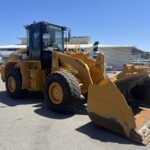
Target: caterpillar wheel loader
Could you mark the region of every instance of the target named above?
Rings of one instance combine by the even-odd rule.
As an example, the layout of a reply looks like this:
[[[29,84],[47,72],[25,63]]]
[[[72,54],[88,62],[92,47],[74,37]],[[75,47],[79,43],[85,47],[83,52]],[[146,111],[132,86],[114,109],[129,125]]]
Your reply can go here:
[[[104,59],[104,53],[99,53],[95,60],[88,57],[88,53],[80,52],[64,51],[64,32],[70,33],[67,27],[52,24],[45,22],[36,22],[25,27],[27,30],[27,36],[28,42],[27,49],[14,52],[6,63],[2,68],[1,71],[2,80],[5,82],[8,95],[14,98],[19,98],[25,96],[28,91],[43,91],[46,104],[50,109],[60,113],[68,113],[73,112],[75,107],[78,107],[78,103],[80,100],[81,95],[87,95],[87,108],[89,116],[94,124],[98,125],[125,136],[133,140],[146,145],[150,140],[150,73],[149,68],[143,68],[132,65],[124,65],[124,71],[112,78],[108,78],[105,74]]]

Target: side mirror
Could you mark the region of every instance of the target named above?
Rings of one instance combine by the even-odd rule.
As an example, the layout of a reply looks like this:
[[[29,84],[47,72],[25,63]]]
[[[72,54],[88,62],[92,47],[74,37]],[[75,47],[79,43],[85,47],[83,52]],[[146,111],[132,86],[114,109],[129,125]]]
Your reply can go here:
[[[93,52],[98,52],[98,47],[99,41],[96,41],[93,45]]]

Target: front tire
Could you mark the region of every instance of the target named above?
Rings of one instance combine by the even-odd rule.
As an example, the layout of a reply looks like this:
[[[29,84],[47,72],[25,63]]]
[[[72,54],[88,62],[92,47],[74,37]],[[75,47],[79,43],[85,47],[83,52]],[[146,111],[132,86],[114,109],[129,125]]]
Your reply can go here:
[[[53,73],[48,76],[45,82],[44,89],[44,95],[47,107],[57,112],[65,114],[74,112],[76,107],[78,106],[78,101],[79,103],[81,93],[78,81],[77,80],[71,73],[58,71]]]

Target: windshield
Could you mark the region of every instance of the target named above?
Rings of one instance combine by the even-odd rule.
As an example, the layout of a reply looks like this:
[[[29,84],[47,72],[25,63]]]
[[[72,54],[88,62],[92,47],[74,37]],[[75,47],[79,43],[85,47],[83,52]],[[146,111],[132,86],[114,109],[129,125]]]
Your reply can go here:
[[[63,31],[61,27],[57,27],[49,25],[48,25],[46,30],[44,31],[43,36],[43,50],[48,51],[55,51],[53,50],[63,51],[64,46],[63,45],[64,41],[63,43]]]

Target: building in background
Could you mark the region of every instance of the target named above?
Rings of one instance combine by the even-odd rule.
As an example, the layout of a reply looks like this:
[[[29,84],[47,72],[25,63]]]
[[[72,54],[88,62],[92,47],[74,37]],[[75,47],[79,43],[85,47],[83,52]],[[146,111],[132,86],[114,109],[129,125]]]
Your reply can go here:
[[[91,40],[91,37],[89,36],[72,36],[71,38],[70,36],[70,41],[68,43],[71,44],[89,44]],[[67,43],[67,37],[66,39],[65,37],[65,43]]]
[[[107,66],[111,66],[116,68],[118,70],[122,70],[123,68],[122,69],[123,64],[128,64],[130,63],[131,51],[134,48],[130,46],[129,46],[111,45],[99,45],[99,51],[104,53],[105,57],[105,62]]]
[[[130,63],[131,53],[132,49],[136,47],[131,46],[127,46],[113,45],[105,45],[99,44],[98,46],[98,50],[95,54],[95,52],[93,52],[93,44],[67,44],[69,45],[65,46],[67,49],[72,50],[78,50],[88,52],[90,55],[90,57],[96,57],[97,54],[101,52],[103,52],[105,56],[105,64],[106,66],[110,66],[114,67],[119,70],[123,70],[122,69],[123,64],[127,64]]]
[[[134,46],[130,46],[112,45],[105,45],[99,44],[98,46],[98,50],[95,54],[93,51],[93,44],[90,43],[91,37],[89,36],[82,36],[76,37],[78,36],[74,36],[70,38],[70,42],[65,43],[65,49],[72,50],[85,51],[90,53],[90,57],[94,58],[93,57],[100,52],[103,52],[105,55],[105,65],[114,67],[119,70],[123,69],[122,68],[122,65],[125,64],[130,63],[131,57],[131,53],[132,49],[136,49],[135,48]],[[0,55],[2,51],[9,51],[8,54],[11,50],[12,51],[23,48],[23,49],[27,47],[27,39],[24,37],[17,38],[21,40],[21,44],[19,45],[14,45],[0,46]]]
[[[91,37],[87,36],[83,36],[77,37],[71,37],[69,42],[68,43],[65,47],[66,49],[73,50],[73,49],[82,51],[86,51],[90,53],[91,57],[92,57],[98,54],[99,52],[103,52],[105,56],[105,64],[106,66],[110,66],[114,67],[119,70],[123,69],[122,68],[122,65],[125,64],[130,63],[131,55],[131,53],[132,49],[136,49],[136,47],[132,46],[113,45],[105,45],[99,44],[98,47],[98,52],[96,52],[96,54],[93,51],[93,44],[90,43],[91,39]]]
[[[17,50],[22,49],[24,49],[28,46],[24,45],[0,45],[0,64],[4,63],[6,61],[10,54]]]
[[[21,39],[21,45],[27,45],[27,38],[25,37],[17,37],[20,41]]]

